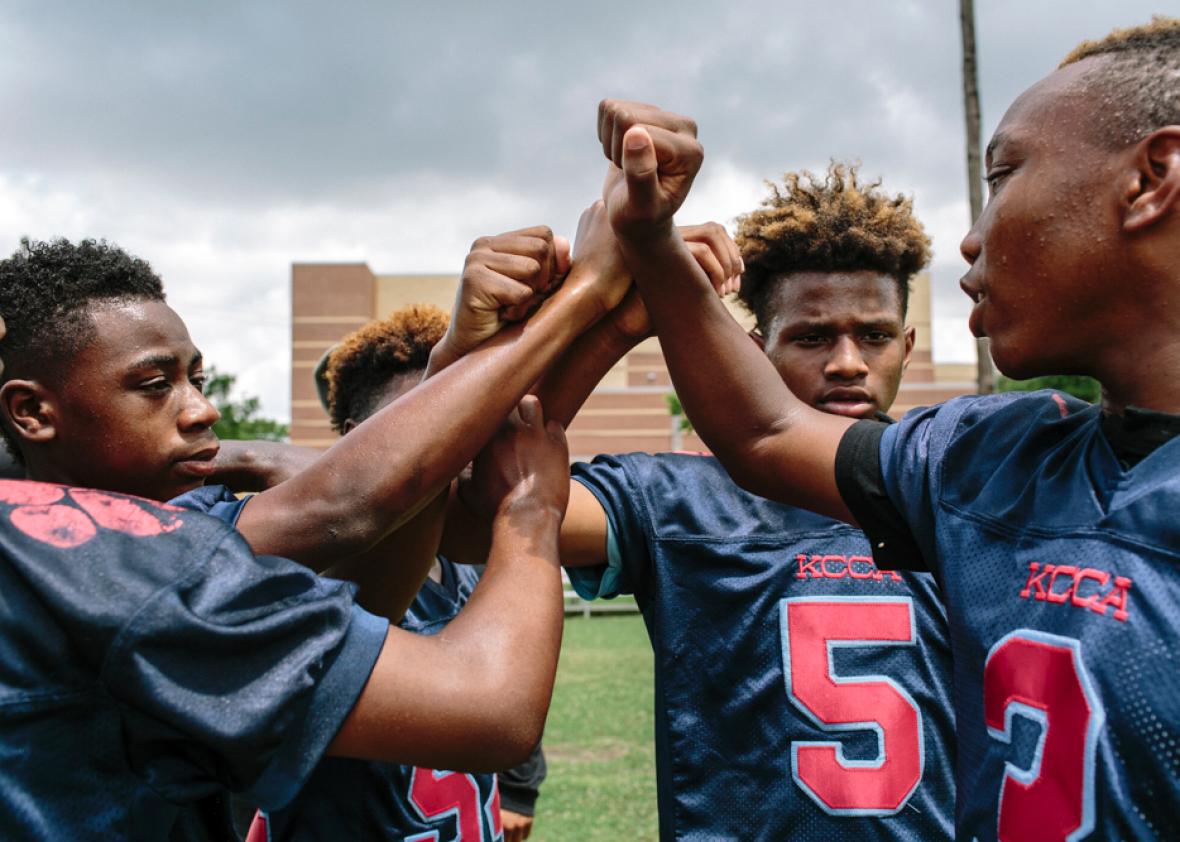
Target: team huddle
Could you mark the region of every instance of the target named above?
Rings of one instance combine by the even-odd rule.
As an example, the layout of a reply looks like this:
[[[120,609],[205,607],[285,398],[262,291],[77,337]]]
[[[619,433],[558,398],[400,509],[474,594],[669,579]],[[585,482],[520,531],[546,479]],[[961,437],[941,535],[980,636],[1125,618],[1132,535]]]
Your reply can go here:
[[[1160,18],[1082,45],[1010,106],[986,150],[987,207],[961,243],[972,333],[989,337],[996,366],[1010,377],[1085,373],[1103,384],[1100,406],[1050,391],[964,397],[888,418],[915,341],[906,321],[910,279],[930,261],[930,243],[909,202],[837,161],[824,174],[790,173],[728,233],[718,223],[678,227],[673,221],[705,159],[693,120],[643,103],[603,100],[596,125],[608,168],[602,196],[583,213],[572,245],[542,225],[476,240],[466,259],[453,312],[410,306],[345,338],[324,362],[324,402],[340,440],[324,453],[217,442],[201,356],[149,264],[104,241],[27,240],[0,267],[0,428],[24,478],[0,480],[0,828],[4,839],[523,840],[545,762],[538,748],[552,693],[563,628],[562,568],[585,599],[635,595],[654,649],[658,807],[661,839],[1150,839],[1175,835],[1180,793],[1180,441],[1180,20]],[[571,468],[563,431],[604,375],[637,344],[657,335],[680,400],[711,454],[605,454]],[[754,318],[747,334],[721,300],[731,292]]]

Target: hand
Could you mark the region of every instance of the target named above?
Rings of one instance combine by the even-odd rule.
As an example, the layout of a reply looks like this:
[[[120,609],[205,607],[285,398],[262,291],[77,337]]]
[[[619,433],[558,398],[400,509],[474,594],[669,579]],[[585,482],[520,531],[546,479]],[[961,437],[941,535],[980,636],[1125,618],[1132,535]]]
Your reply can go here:
[[[632,285],[632,278],[627,268],[614,233],[610,225],[603,201],[598,199],[582,213],[578,225],[574,246],[573,267],[565,284],[572,292],[582,286],[599,299],[602,312],[608,312],[617,306]]]
[[[476,240],[467,256],[447,334],[441,342],[451,358],[458,358],[481,344],[507,324],[525,318],[562,279],[570,267],[569,241],[555,236],[547,226],[538,226],[491,237],[483,237]]]
[[[501,818],[504,835],[504,842],[522,842],[530,836],[534,818],[520,814],[501,808]]]
[[[691,119],[663,111],[653,105],[604,99],[598,107],[598,135],[606,155],[618,172],[612,170],[604,187],[604,199],[612,227],[620,237],[639,240],[668,233],[671,229],[672,218],[685,199],[703,160],[703,150],[696,138],[696,125]]]
[[[564,431],[556,421],[545,421],[540,401],[531,395],[524,398],[502,427],[500,431],[476,458],[470,484],[459,488],[465,503],[473,512],[487,517],[504,513],[518,506],[549,508],[560,516],[564,514],[569,494],[569,457]]]
[[[682,226],[677,229],[697,262],[705,272],[718,295],[723,297],[738,290],[744,265],[737,246],[723,226],[715,222],[700,225]],[[610,315],[614,329],[627,338],[636,341],[651,335],[652,329],[647,309],[637,289],[632,289],[617,308]]]

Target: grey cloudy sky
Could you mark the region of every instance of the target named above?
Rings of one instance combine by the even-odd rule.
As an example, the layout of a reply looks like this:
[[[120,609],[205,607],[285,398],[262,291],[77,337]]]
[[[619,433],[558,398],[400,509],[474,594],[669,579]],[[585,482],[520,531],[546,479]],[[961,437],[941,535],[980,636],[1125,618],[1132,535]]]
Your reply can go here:
[[[758,204],[765,179],[802,166],[821,170],[831,157],[861,161],[864,173],[915,197],[916,210],[934,237],[935,339],[938,359],[964,359],[970,350],[957,244],[968,222],[957,5],[955,0],[662,2],[345,2],[59,3],[48,0],[0,0],[0,254],[12,251],[20,236],[104,237],[151,261],[164,278],[170,298],[213,365],[237,373],[243,389],[261,396],[268,415],[287,417],[289,274],[292,261],[367,260],[377,272],[455,272],[476,236],[542,222],[571,235],[581,209],[595,197],[605,165],[593,134],[596,103],[604,96],[644,99],[697,118],[707,158],[682,221],[726,221]],[[1079,40],[1178,10],[1175,1],[976,0],[985,139],[1015,95],[1052,69]]]

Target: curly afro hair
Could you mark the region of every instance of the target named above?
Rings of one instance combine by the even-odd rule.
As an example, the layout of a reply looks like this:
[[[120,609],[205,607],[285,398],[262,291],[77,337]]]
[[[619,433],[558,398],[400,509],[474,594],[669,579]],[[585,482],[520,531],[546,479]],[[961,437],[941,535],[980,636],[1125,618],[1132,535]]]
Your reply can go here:
[[[1065,67],[1091,57],[1106,56],[1110,60],[1096,65],[1082,76],[1084,83],[1101,93],[1103,107],[1096,109],[1096,126],[1102,139],[1112,148],[1120,148],[1136,142],[1160,127],[1180,124],[1180,19],[1157,16],[1150,23],[1131,28],[1115,29],[1103,39],[1082,41],[1058,66]]]
[[[3,381],[16,378],[43,378],[67,364],[90,339],[93,329],[88,312],[93,305],[132,300],[165,301],[162,282],[148,263],[105,241],[83,240],[75,244],[65,239],[38,241],[22,238],[20,248],[9,258],[0,262],[0,314],[6,322],[7,334],[0,342],[0,357],[4,362]],[[1,425],[9,449],[20,458],[16,443],[5,425]]]
[[[448,324],[448,314],[432,305],[411,305],[395,311],[384,319],[370,323],[348,335],[331,353],[326,374],[329,383],[328,410],[333,428],[342,433],[346,419],[360,421],[372,414],[391,380],[399,375],[422,372],[427,366],[432,348],[445,334]]]
[[[765,331],[773,314],[767,311],[775,280],[786,274],[805,271],[842,272],[869,270],[893,277],[898,283],[903,317],[906,312],[910,278],[927,264],[930,258],[930,239],[912,212],[912,200],[901,195],[891,197],[880,190],[880,181],[862,185],[858,180],[856,167],[833,161],[822,181],[809,171],[786,173],[781,184],[767,181],[771,193],[759,209],[738,218],[736,237],[745,265],[738,298],[756,318],[759,329]]]

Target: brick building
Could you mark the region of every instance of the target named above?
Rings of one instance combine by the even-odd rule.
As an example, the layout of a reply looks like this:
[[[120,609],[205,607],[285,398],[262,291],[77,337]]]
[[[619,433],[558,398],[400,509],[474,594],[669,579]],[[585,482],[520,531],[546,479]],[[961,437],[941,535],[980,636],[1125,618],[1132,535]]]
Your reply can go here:
[[[450,311],[458,282],[457,275],[377,275],[364,263],[294,264],[292,268],[291,439],[294,444],[326,448],[337,439],[316,397],[312,376],[313,367],[326,349],[355,328],[409,303],[429,303]],[[669,413],[666,397],[672,390],[657,340],[650,339],[638,346],[610,372],[584,406],[567,433],[572,457],[581,459],[598,453],[679,449],[704,450],[702,443],[692,434],[681,434]],[[934,365],[932,357],[929,277],[923,274],[914,280],[908,321],[918,329],[915,351],[893,411],[896,416],[915,406],[933,403],[974,390],[972,365]],[[751,320],[736,304],[732,310],[745,325]]]

